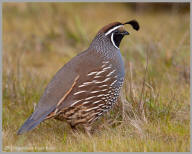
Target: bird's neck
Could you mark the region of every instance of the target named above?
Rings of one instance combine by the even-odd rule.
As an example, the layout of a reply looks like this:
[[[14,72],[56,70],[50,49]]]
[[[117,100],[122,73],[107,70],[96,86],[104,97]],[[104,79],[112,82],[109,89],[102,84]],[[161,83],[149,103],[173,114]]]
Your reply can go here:
[[[89,47],[90,51],[90,52],[94,52],[93,51],[98,53],[102,55],[106,58],[111,59],[114,57],[116,56],[114,55],[118,53],[116,52],[120,52],[119,49],[116,48],[111,44],[110,39],[108,39],[104,38],[104,34],[98,34],[93,40],[91,43]]]

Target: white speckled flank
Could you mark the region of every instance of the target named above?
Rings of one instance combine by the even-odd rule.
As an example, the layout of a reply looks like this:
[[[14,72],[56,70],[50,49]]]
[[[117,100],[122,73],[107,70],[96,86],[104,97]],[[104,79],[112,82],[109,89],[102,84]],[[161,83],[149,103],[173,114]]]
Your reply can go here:
[[[85,100],[89,100],[96,97],[97,96],[90,96],[92,97],[85,98]]]
[[[101,76],[96,76],[93,78],[99,78],[103,76]]]
[[[98,72],[90,72],[90,73],[86,75],[88,76],[93,75],[97,73]]]
[[[104,61],[101,63],[107,64],[110,62],[108,61]]]
[[[99,106],[95,106],[97,107],[90,108],[84,111],[86,111],[86,112],[99,108]]]
[[[87,86],[88,85],[81,84],[83,85],[78,86],[79,88]]]
[[[74,95],[80,94],[85,92],[87,91],[85,91],[80,91],[73,94]]]
[[[73,106],[78,103],[82,101],[83,99],[75,101],[73,104],[70,105]]]
[[[111,71],[109,74],[105,75],[108,77],[112,75],[116,70]]]
[[[96,97],[99,97],[106,96],[103,94],[101,94]]]
[[[97,71],[96,75],[100,75],[100,74],[105,72],[105,70],[103,70],[98,72]]]
[[[108,87],[108,85],[102,85],[100,86],[99,87],[99,88]]]
[[[109,66],[102,69],[104,70],[104,71],[111,68],[111,66]]]
[[[116,80],[114,81],[109,85],[112,86],[118,81]]]
[[[117,69],[111,69],[113,65],[108,62],[110,61],[104,61],[102,66],[100,70],[92,72],[91,72],[86,76],[91,76],[91,79],[85,81],[78,86],[78,88],[82,88],[82,89],[72,95],[81,95],[81,98],[85,94],[85,98],[75,102],[70,106],[72,106],[76,105],[83,106],[87,109],[84,110],[88,115],[90,112],[91,116],[87,122],[91,123],[100,117],[103,113],[108,111],[109,110],[110,110],[117,100],[123,81],[123,78],[119,78],[118,74],[116,73]],[[92,86],[98,87],[99,88],[90,89],[88,88]],[[82,87],[86,87],[86,91],[84,88]],[[108,85],[108,81],[110,82]]]
[[[90,103],[90,101],[86,101],[82,103],[84,105]]]
[[[101,91],[99,91],[93,91],[89,93],[94,93],[92,94],[97,93]]]
[[[103,100],[99,100],[95,102],[92,103],[95,104],[96,104],[102,101]]]
[[[94,80],[90,82],[84,82],[83,85],[88,85],[94,83]]]

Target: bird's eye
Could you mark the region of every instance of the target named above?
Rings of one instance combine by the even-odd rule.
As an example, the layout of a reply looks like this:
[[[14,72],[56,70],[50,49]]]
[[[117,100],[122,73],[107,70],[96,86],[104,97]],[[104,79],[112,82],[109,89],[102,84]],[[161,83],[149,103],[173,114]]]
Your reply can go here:
[[[118,33],[120,31],[116,30],[112,33]]]

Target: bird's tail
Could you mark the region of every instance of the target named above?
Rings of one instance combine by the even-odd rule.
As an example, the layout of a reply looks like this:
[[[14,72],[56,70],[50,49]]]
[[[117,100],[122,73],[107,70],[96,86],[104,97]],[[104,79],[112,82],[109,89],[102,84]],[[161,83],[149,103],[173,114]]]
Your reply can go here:
[[[34,112],[25,122],[18,131],[17,134],[18,135],[20,135],[24,133],[33,129],[34,128],[44,120],[47,116],[47,115],[53,111],[52,107],[49,111],[44,114],[41,114],[41,116],[36,116],[37,112]]]
[[[20,135],[30,130],[31,130],[37,126],[38,124],[44,120],[44,117],[41,118],[37,120],[35,120],[31,118],[33,116],[30,116],[21,127],[18,131],[17,134],[18,135]]]

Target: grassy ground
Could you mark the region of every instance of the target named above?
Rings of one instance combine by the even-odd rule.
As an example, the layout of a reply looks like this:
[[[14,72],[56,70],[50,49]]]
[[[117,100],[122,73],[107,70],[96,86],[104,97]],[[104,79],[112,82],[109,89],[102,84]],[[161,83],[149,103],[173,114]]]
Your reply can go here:
[[[176,12],[172,10],[162,12],[158,11],[154,12],[140,12],[132,10],[128,4],[74,4],[60,4],[38,3],[29,4],[23,3],[18,4],[14,3],[3,3],[3,131],[3,151],[190,151],[190,119],[189,66],[190,62],[189,21],[189,12],[184,13]],[[132,34],[122,40],[121,51],[124,58],[126,74],[125,81],[120,98],[117,104],[110,113],[106,114],[101,120],[96,122],[94,126],[95,130],[90,140],[82,131],[76,136],[73,135],[69,126],[65,123],[54,120],[49,120],[42,123],[34,130],[21,136],[15,135],[18,129],[33,111],[34,106],[38,101],[44,90],[47,84],[60,67],[81,51],[85,50],[99,29],[110,22],[117,21],[124,22],[135,18],[139,21],[141,28],[139,32],[134,31],[127,25],[126,28]]]

